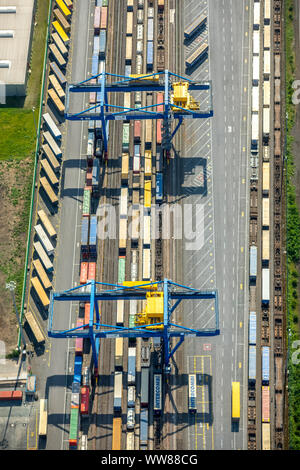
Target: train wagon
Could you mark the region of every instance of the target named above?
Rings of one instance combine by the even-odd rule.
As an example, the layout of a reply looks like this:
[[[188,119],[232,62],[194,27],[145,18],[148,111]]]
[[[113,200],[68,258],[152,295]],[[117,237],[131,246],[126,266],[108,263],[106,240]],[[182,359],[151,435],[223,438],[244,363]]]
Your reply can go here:
[[[123,326],[124,322],[124,299],[121,299],[117,300],[117,316],[116,325],[119,326]]]
[[[96,6],[94,12],[94,36],[98,36],[100,32],[100,28],[101,14],[101,6]]]
[[[141,450],[145,450],[147,448],[148,440],[148,409],[146,408],[142,408],[140,414],[140,448]]]
[[[48,94],[55,106],[59,114],[63,114],[65,109],[65,107],[61,100],[55,91],[54,88],[50,88],[49,90],[48,88]]]
[[[151,252],[150,248],[143,248],[143,269],[142,273],[143,281],[150,281],[151,279]]]
[[[31,311],[27,311],[23,314],[25,315],[25,319],[30,327],[31,330],[37,342],[37,343],[41,343],[45,341],[45,336],[42,329],[36,320],[34,316]]]
[[[48,403],[47,399],[40,399],[40,403],[39,422],[39,435],[40,437],[44,437],[47,435],[48,415]]]
[[[184,31],[184,35],[185,39],[189,40],[192,38],[206,25],[207,21],[207,16],[203,14],[197,16],[192,22]]]
[[[154,374],[153,377],[153,406],[154,414],[156,415],[160,415],[162,410],[162,375],[160,374]]]
[[[72,0],[64,0],[64,2],[69,9],[72,10],[73,8],[73,4]]]
[[[256,346],[254,345],[249,345],[249,349],[248,366],[248,379],[249,383],[255,383],[256,379]]]
[[[250,257],[250,268],[249,272],[250,280],[255,280],[257,275],[257,247],[253,245],[251,246],[250,247],[250,254],[249,259]]]
[[[71,408],[70,411],[70,419],[69,440],[69,450],[73,450],[77,449],[78,445],[79,435],[79,425],[80,427],[79,420],[80,417],[79,408]]]
[[[256,312],[252,311],[250,311],[249,318],[249,338],[248,340],[250,345],[256,345],[256,324],[257,326]]]
[[[102,6],[101,9],[101,16],[100,25],[100,29],[102,29],[106,30],[107,28],[107,21],[108,11],[108,7]]]
[[[260,23],[260,2],[254,2],[254,13],[253,24],[253,28],[258,29],[259,29]]]
[[[122,408],[121,409],[122,399],[122,371],[115,371],[114,374],[114,399],[113,404],[114,412],[117,413],[121,412]]]
[[[262,200],[262,224],[264,229],[269,228],[270,220],[270,201],[269,197],[264,197]]]
[[[262,233],[262,260],[263,266],[266,266],[270,259],[270,231],[268,230],[263,230]]]
[[[145,180],[144,183],[144,206],[147,208],[151,208],[151,199],[152,185],[151,180]]]
[[[262,383],[263,385],[267,385],[269,384],[270,370],[270,348],[267,346],[263,346],[262,349]]]
[[[269,268],[263,268],[262,271],[262,304],[263,306],[267,306],[269,305],[270,297],[270,272]]]
[[[144,161],[145,161],[144,167],[144,171],[145,177],[151,177],[152,173],[152,161],[151,150],[145,150],[145,157]]]
[[[126,153],[122,153],[122,161],[121,174],[121,178],[123,181],[128,180],[129,161],[129,155],[126,151]]]
[[[163,199],[163,174],[159,172],[160,173],[156,173],[156,201],[157,203],[161,203]]]
[[[262,423],[262,450],[270,450],[270,423]]]
[[[203,43],[203,44],[196,48],[196,50],[192,52],[192,54],[188,56],[185,63],[187,69],[194,67],[199,62],[204,60],[208,55],[208,45],[207,43]]]
[[[232,382],[232,398],[231,403],[232,421],[236,421],[240,419],[240,382]]]
[[[262,386],[262,422],[270,422],[270,387],[268,386]]]
[[[123,251],[126,249],[127,235],[127,218],[120,218],[119,225],[119,248],[122,252]]]
[[[121,450],[122,427],[122,418],[120,417],[114,417],[113,420],[113,426],[112,445],[112,450]]]
[[[127,62],[131,61],[132,57],[132,38],[131,36],[127,36],[126,39],[126,46],[125,59]]]
[[[120,211],[120,216],[123,217],[121,216],[127,217],[128,209],[127,205],[128,203],[128,189],[127,187],[123,187],[121,188],[120,201],[120,205],[119,203]]]
[[[141,370],[141,402],[140,402],[142,407],[148,407],[149,401],[149,367],[142,367]]]
[[[38,278],[39,277],[32,277],[31,280],[32,286],[34,287],[35,291],[37,294],[40,301],[45,309],[50,305],[50,302],[48,296],[45,291]]]
[[[196,394],[196,374],[189,374],[188,379],[188,408],[190,413],[196,413],[197,409]]]
[[[128,360],[127,375],[127,379],[128,385],[135,385],[136,377],[136,348],[134,347],[129,347],[128,350]]]
[[[133,32],[133,11],[127,11],[127,16],[126,31],[126,35],[128,36],[132,36]]]
[[[115,369],[118,370],[122,370],[123,368],[123,339],[121,336],[120,338],[116,338],[115,343]]]
[[[270,23],[271,11],[271,0],[265,0],[264,5],[264,23],[265,25]]]

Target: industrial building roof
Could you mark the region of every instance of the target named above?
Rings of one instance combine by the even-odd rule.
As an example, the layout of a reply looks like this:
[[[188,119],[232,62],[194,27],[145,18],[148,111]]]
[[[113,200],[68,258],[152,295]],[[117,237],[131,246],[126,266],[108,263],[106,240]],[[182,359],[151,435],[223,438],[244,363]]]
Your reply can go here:
[[[24,84],[26,80],[26,76],[28,57],[28,51],[30,44],[34,4],[34,0],[0,0],[0,82],[4,83],[8,85],[13,84]]]

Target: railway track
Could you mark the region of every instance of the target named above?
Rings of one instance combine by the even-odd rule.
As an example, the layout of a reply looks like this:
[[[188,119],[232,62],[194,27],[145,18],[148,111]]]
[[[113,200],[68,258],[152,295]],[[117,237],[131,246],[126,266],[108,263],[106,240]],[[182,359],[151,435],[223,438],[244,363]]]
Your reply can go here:
[[[259,89],[263,97],[258,117],[262,122],[262,132],[259,138],[259,156],[253,148],[254,126],[252,100],[252,135],[250,189],[250,212],[249,241],[250,247],[258,247],[257,266],[257,277],[254,283],[250,281],[249,292],[250,296],[249,311],[259,312],[257,322],[256,358],[249,367],[248,384],[247,425],[248,449],[283,449],[284,352],[284,300],[283,251],[282,226],[284,205],[283,196],[283,165],[282,151],[283,133],[281,129],[284,114],[281,108],[281,87],[283,82],[281,73],[282,53],[282,24],[283,4],[281,0],[265,0],[261,2],[253,2],[254,12],[253,29],[263,31],[260,36],[261,42],[259,52],[262,69],[259,79]],[[255,31],[253,37],[253,65],[255,58]],[[252,344],[249,339],[249,362]],[[268,353],[268,359],[265,363],[264,353]],[[260,23],[256,23],[260,10]],[[253,79],[257,78],[253,68]]]

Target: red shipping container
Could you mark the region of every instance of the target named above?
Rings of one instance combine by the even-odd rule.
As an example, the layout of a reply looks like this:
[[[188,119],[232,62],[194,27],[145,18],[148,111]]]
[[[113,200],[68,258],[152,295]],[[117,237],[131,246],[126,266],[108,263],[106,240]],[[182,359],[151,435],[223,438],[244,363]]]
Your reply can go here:
[[[84,320],[84,324],[87,325],[89,324],[90,314],[90,303],[88,302],[86,303],[85,304]],[[89,327],[87,326],[85,326],[85,329]]]
[[[160,120],[157,120],[157,139],[156,139],[158,144],[161,144],[162,138],[161,130],[162,120],[158,119]]]
[[[88,280],[95,280],[96,278],[96,262],[90,262],[88,268]]]
[[[0,399],[1,401],[10,400],[22,400],[22,391],[17,390],[11,391],[13,390],[4,390],[0,391]]]
[[[270,422],[270,394],[269,387],[267,386],[263,386],[262,389],[262,422]]]
[[[100,29],[106,29],[107,27],[107,7],[103,7],[102,5],[101,10],[101,14]]]
[[[158,93],[157,95],[157,99],[156,103],[158,104],[159,103],[164,103],[164,94],[162,93]],[[163,112],[164,106],[163,104],[159,104],[161,105],[157,106],[157,112]]]
[[[99,35],[100,31],[100,22],[101,12],[101,8],[100,6],[96,6],[95,8],[94,21],[94,33],[95,35]]]
[[[139,121],[134,121],[134,138],[138,140],[140,140],[141,136],[141,121],[137,120]]]
[[[81,390],[81,398],[80,409],[80,413],[84,415],[88,415],[89,413],[89,398],[90,394],[89,387],[82,387]]]
[[[89,102],[91,104],[96,104],[96,92],[92,92],[90,93]]]
[[[75,355],[82,355],[83,353],[83,338],[76,338],[75,343]],[[83,325],[83,320],[78,318],[76,326],[78,327]],[[76,331],[82,331],[82,329],[80,329]]]
[[[86,262],[81,262],[80,275],[80,284],[86,284],[87,282],[88,276],[87,278],[88,270],[88,263]]]
[[[88,167],[87,169],[86,176],[86,186],[88,187],[92,187],[92,175],[93,169],[92,167]]]

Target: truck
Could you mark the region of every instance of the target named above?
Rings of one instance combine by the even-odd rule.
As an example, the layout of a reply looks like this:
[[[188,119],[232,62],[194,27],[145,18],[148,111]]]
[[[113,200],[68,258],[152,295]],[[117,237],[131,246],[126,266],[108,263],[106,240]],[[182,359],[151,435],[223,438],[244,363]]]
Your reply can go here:
[[[34,375],[28,375],[27,378],[26,382],[26,386],[25,390],[26,396],[31,396],[35,395],[36,389],[36,376]]]

